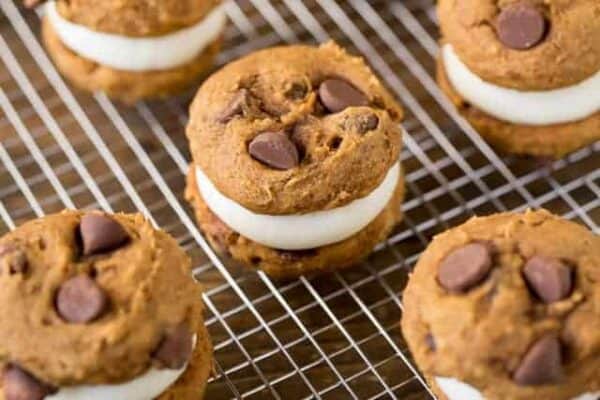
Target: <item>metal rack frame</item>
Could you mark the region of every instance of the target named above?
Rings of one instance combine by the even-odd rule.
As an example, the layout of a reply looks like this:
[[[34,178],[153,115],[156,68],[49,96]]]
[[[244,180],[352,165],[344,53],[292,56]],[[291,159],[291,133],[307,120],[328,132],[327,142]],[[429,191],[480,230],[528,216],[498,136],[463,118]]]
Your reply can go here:
[[[183,131],[187,121],[186,108],[193,93],[166,101],[142,103],[130,108],[112,102],[103,94],[86,95],[68,86],[50,62],[39,41],[39,15],[18,8],[15,0],[0,0],[0,231],[5,231],[26,220],[68,207],[141,212],[156,224],[175,236],[193,258],[196,276],[206,287],[207,324],[215,344],[216,370],[206,398],[425,399],[433,396],[413,365],[397,326],[402,312],[401,294],[409,271],[433,235],[476,214],[543,206],[600,232],[600,142],[541,168],[535,161],[498,156],[456,112],[437,87],[434,79],[437,30],[433,0],[392,1],[380,0],[239,0],[226,5],[231,22],[219,65],[252,50],[281,43],[322,42],[332,38],[365,57],[407,109],[405,144],[402,158],[407,175],[408,198],[403,206],[406,218],[385,243],[380,244],[369,260],[357,268],[321,278],[304,277],[290,282],[274,282],[264,274],[246,271],[216,256],[201,235],[182,196],[189,156]]]

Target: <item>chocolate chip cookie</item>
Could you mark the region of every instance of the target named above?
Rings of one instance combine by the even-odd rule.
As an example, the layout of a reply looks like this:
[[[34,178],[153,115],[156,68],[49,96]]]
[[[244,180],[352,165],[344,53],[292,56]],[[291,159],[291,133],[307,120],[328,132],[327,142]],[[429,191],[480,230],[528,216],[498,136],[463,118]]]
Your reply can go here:
[[[402,144],[399,124],[403,114],[402,109],[360,58],[351,56],[333,42],[318,47],[302,46],[280,47],[259,51],[230,64],[209,78],[200,89],[191,107],[189,125],[187,129],[193,160],[188,176],[187,197],[195,209],[199,225],[214,247],[248,266],[261,269],[274,276],[286,277],[347,267],[366,257],[377,243],[385,238],[400,219],[404,187],[399,155]]]
[[[438,80],[442,89],[482,136],[501,151],[519,154],[557,158],[600,139],[600,66],[600,3],[595,0],[567,1],[555,0],[439,0],[438,12],[442,34],[442,49],[438,64]]]
[[[212,349],[202,316],[203,309],[199,287],[191,277],[190,260],[169,235],[156,229],[140,215],[115,214],[111,215],[98,212],[67,211],[28,222],[0,239],[0,400],[30,400],[74,398],[123,399],[132,398],[194,400],[201,398],[212,366]]]
[[[600,397],[600,294],[597,283],[600,276],[600,237],[581,226],[541,210],[519,213],[506,213],[473,219],[436,237],[421,257],[404,292],[403,334],[417,364],[439,398],[446,400],[525,400],[534,399],[557,400],[591,400]]]
[[[76,86],[89,91],[103,91],[112,97],[129,103],[148,98],[164,97],[181,91],[198,81],[210,67],[220,48],[226,17],[221,0],[167,0],[158,2],[146,0],[106,1],[102,2],[57,0],[46,2],[46,15],[43,21],[43,38],[49,53],[59,70]]]

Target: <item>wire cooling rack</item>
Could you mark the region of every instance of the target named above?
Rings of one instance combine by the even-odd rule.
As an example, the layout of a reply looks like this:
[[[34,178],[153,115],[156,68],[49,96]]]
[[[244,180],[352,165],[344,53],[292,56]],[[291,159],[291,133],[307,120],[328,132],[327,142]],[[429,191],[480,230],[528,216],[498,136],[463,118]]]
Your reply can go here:
[[[407,173],[408,198],[403,206],[407,218],[362,266],[326,277],[306,278],[283,283],[272,281],[265,274],[249,272],[218,258],[209,248],[196,227],[191,213],[182,196],[189,157],[184,132],[188,104],[193,93],[166,101],[143,103],[131,108],[114,103],[102,94],[88,95],[73,89],[59,76],[39,43],[39,15],[18,8],[14,0],[0,0],[0,231],[4,232],[27,220],[68,207],[141,212],[178,239],[193,258],[196,276],[206,287],[207,324],[215,344],[216,370],[205,398],[292,399],[428,399],[433,397],[414,367],[397,325],[402,313],[402,291],[410,269],[433,235],[476,214],[542,206],[600,232],[600,143],[574,153],[566,159],[541,166],[538,160],[498,157],[453,110],[434,82],[437,29],[433,0],[406,1],[324,0],[241,0],[226,7],[231,21],[219,65],[255,49],[283,43],[305,42],[316,43],[332,38],[356,53],[362,53],[407,109],[405,148],[401,156]]]

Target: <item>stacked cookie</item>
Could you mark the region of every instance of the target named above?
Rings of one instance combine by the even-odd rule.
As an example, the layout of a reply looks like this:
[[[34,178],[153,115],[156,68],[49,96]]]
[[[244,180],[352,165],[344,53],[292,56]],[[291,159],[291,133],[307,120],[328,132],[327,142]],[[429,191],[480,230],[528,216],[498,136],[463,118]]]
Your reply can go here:
[[[570,152],[600,139],[600,3],[596,0],[565,1],[560,0],[440,0],[437,5],[442,33],[442,50],[438,68],[438,80],[441,87],[464,115],[486,140],[502,151],[520,154],[558,158]]]
[[[556,400],[596,400],[600,395],[600,291],[597,284],[600,277],[600,238],[577,224],[558,218],[545,211],[529,212],[522,214],[508,213],[473,219],[436,237],[421,257],[404,293],[403,333],[417,363],[439,398],[446,400],[528,400],[533,399]]]
[[[197,400],[202,397],[208,376],[212,368],[212,352],[209,337],[203,323],[200,290],[190,275],[190,260],[171,237],[155,229],[139,215],[88,213],[68,211],[26,223],[0,240],[0,400],[124,399]]]
[[[148,98],[161,97],[178,92],[196,82],[210,66],[220,47],[222,33],[226,22],[226,16],[220,0],[174,0],[152,1],[147,0],[101,1],[81,0],[77,1],[57,0],[48,2],[43,27],[43,37],[48,51],[60,71],[77,86],[90,91],[102,90],[112,97],[128,102]]]
[[[346,267],[355,264],[367,255],[377,243],[384,239],[401,217],[400,207],[404,192],[403,176],[398,160],[402,144],[399,124],[403,111],[361,59],[349,55],[332,42],[319,47],[293,46],[262,50],[228,65],[204,83],[191,107],[187,132],[194,161],[189,173],[187,196],[196,211],[199,224],[214,247],[246,265],[261,269],[274,276],[285,277]]]

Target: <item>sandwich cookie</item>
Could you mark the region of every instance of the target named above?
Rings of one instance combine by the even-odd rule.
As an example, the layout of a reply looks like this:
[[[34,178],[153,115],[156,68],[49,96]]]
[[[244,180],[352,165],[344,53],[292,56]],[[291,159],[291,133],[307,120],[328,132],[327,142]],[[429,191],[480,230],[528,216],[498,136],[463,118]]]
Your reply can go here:
[[[276,277],[293,277],[301,274],[343,268],[355,264],[368,255],[376,244],[385,238],[401,217],[401,204],[404,192],[403,175],[398,156],[402,145],[399,123],[404,112],[360,58],[352,57],[332,42],[318,47],[300,46],[280,47],[259,51],[230,64],[209,78],[200,89],[191,107],[187,131],[193,159],[188,178],[187,197],[195,210],[200,227],[214,247],[250,267],[259,268]]]
[[[43,26],[43,38],[49,53],[60,71],[77,86],[89,91],[102,90],[112,97],[130,103],[143,99],[162,97],[179,92],[196,82],[211,65],[219,49],[226,22],[226,13],[220,0],[166,0],[157,2],[145,0],[105,1],[101,2],[56,0],[47,2]]]
[[[436,237],[421,256],[404,292],[402,327],[404,336],[417,364],[438,398],[444,400],[528,400],[533,399],[556,400],[596,400],[600,395],[600,290],[598,284],[600,273],[600,238],[582,226],[560,218],[542,210],[522,213],[506,213],[473,219]]]
[[[103,400],[116,399],[139,400],[196,400],[202,398],[208,377],[212,369],[212,349],[202,316],[203,308],[200,289],[191,276],[191,260],[167,233],[157,230],[140,215],[115,214],[111,215],[98,212],[65,211],[26,223],[0,239],[0,400]]]
[[[595,0],[570,1],[556,0],[440,0],[437,5],[442,34],[441,49],[438,65],[438,80],[441,87],[457,107],[460,113],[479,131],[482,136],[501,151],[525,155],[558,158],[600,139],[600,29],[600,3]]]

